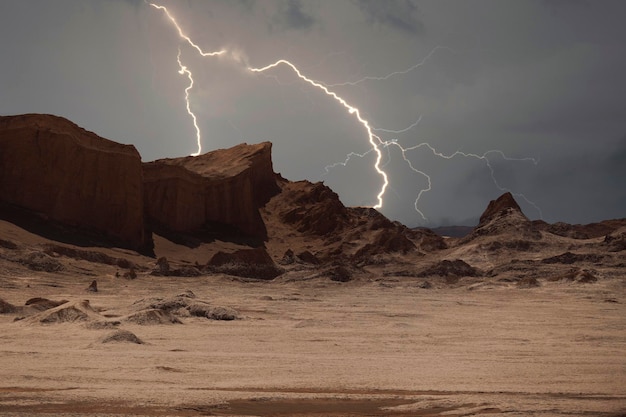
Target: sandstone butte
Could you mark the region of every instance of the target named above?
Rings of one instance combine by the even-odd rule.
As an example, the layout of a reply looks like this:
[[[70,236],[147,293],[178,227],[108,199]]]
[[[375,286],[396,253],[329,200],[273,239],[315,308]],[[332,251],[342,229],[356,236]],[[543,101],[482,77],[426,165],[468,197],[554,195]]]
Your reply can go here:
[[[142,250],[150,246],[151,237],[147,236],[144,225],[143,191],[141,158],[134,146],[120,144],[100,137],[61,117],[39,114],[0,117],[0,200],[3,204],[3,208],[24,209],[46,219],[91,232],[96,232],[136,250]]]
[[[3,209],[25,210],[38,216],[90,232],[96,232],[125,247],[144,252],[152,249],[152,236],[148,231],[153,225],[177,232],[194,232],[217,225],[232,227],[249,236],[263,240],[267,239],[267,231],[258,209],[279,191],[271,159],[271,142],[252,145],[243,144],[227,150],[219,150],[195,157],[165,159],[142,164],[140,155],[134,146],[120,144],[100,137],[61,117],[38,114],[0,117],[0,202]]]
[[[272,165],[271,153],[272,145],[269,141],[259,144],[249,145],[244,143],[231,148],[213,151],[202,155],[158,160],[144,164],[144,192],[146,204],[146,213],[151,223],[175,232],[194,232],[213,223],[219,223],[231,226],[246,235],[267,241],[267,230],[258,209],[280,191]]]

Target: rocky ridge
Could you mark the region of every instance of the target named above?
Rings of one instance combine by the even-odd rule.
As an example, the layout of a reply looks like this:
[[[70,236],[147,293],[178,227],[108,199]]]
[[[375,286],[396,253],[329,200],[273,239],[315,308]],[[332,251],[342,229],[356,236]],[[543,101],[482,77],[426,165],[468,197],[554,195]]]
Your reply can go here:
[[[427,229],[411,229],[390,220],[372,208],[344,206],[336,193],[324,184],[305,181],[291,182],[272,171],[271,143],[244,144],[194,157],[164,159],[143,164],[133,146],[116,144],[84,130],[64,119],[45,115],[26,115],[0,118],[0,197],[2,221],[14,222],[9,212],[31,211],[41,223],[53,221],[71,229],[95,233],[114,240],[106,244],[77,242],[33,236],[23,237],[19,228],[5,226],[11,232],[0,239],[0,265],[8,271],[30,270],[48,274],[70,274],[92,269],[110,269],[116,277],[130,279],[150,275],[156,277],[223,275],[254,279],[306,279],[320,277],[343,283],[358,278],[393,279],[409,276],[425,288],[486,280],[519,284],[518,288],[532,288],[544,279],[589,282],[618,274],[626,266],[620,257],[624,244],[626,218],[585,226],[548,223],[528,220],[510,192],[490,202],[472,232],[461,238],[444,238]],[[118,247],[144,252],[148,246],[152,258],[119,251]]]

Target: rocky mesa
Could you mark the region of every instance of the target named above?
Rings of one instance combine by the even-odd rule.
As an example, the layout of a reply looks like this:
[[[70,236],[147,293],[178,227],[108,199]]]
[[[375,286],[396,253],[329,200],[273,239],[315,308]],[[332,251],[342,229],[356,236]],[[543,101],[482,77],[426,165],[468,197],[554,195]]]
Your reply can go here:
[[[253,145],[242,144],[229,149],[213,151],[196,157],[164,159],[142,164],[140,155],[134,147],[113,142],[83,129],[66,119],[52,115],[28,114],[0,117],[0,201],[3,211],[21,214],[27,212],[46,221],[50,220],[75,231],[90,232],[109,240],[113,244],[149,253],[152,246],[152,228],[174,232],[192,233],[213,230],[252,237],[261,241],[267,239],[267,231],[258,209],[280,191],[272,165],[270,142]]]
[[[244,234],[263,240],[267,240],[267,231],[258,209],[279,191],[272,165],[271,154],[272,145],[268,142],[255,145],[241,144],[229,149],[218,150],[197,156],[158,160],[144,164],[144,198],[147,216],[150,222],[173,232],[193,232],[217,224],[229,226]]]
[[[149,248],[151,237],[145,232],[144,221],[142,166],[140,156],[134,146],[120,144],[100,137],[61,117],[38,114],[0,117],[0,202],[3,206],[3,211],[21,211],[25,209],[33,214],[65,225],[100,234],[116,242],[139,251]]]

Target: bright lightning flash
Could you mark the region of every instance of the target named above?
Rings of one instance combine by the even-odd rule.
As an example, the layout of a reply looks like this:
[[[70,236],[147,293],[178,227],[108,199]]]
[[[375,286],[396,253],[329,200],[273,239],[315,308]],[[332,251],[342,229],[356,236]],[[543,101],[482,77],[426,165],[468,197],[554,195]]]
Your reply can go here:
[[[327,95],[331,97],[341,104],[350,114],[355,116],[359,122],[365,129],[367,133],[369,142],[372,146],[372,148],[376,154],[376,159],[374,167],[377,172],[383,179],[383,184],[377,196],[378,203],[373,207],[377,209],[382,207],[383,203],[383,196],[388,185],[388,177],[385,171],[380,168],[380,163],[382,159],[382,153],[379,148],[376,139],[380,142],[380,138],[374,134],[369,122],[361,116],[359,109],[350,105],[342,98],[322,84],[303,75],[294,64],[286,60],[282,59],[274,63],[261,68],[255,68],[249,67],[248,70],[255,72],[262,72],[276,67],[282,64],[286,65],[292,69],[300,79],[321,90]]]
[[[180,57],[181,53],[180,48],[178,51],[177,60],[179,67],[179,74],[186,75],[189,80],[189,85],[185,89],[185,99],[187,112],[192,118],[194,127],[196,131],[196,138],[198,147],[198,151],[190,155],[193,156],[199,156],[202,150],[201,139],[201,132],[199,127],[197,123],[197,119],[195,115],[192,111],[190,107],[189,92],[192,88],[194,84],[192,73],[188,70],[186,66],[182,64]]]
[[[506,161],[532,161],[535,165],[539,162],[532,158],[509,158],[500,150],[490,150],[481,155],[457,151],[450,155],[446,155],[438,151],[428,143],[422,143],[406,148],[399,144],[398,139],[383,141],[374,131],[399,134],[410,130],[419,124],[421,117],[407,128],[400,130],[392,130],[372,127],[369,121],[362,117],[359,109],[350,104],[330,88],[341,86],[353,86],[368,81],[383,81],[395,76],[406,74],[424,65],[427,60],[438,50],[443,49],[454,52],[451,48],[440,46],[435,47],[426,57],[416,64],[401,71],[395,71],[383,76],[366,76],[355,81],[331,84],[325,84],[307,77],[291,62],[285,59],[281,59],[269,65],[257,68],[246,65],[243,56],[237,51],[231,51],[224,49],[211,52],[206,52],[186,35],[176,20],[165,6],[158,5],[144,0],[149,5],[164,12],[166,16],[176,29],[179,37],[193,48],[203,57],[211,57],[223,55],[240,65],[244,65],[249,72],[260,73],[271,70],[281,65],[287,66],[304,82],[320,90],[340,104],[349,114],[354,116],[364,129],[371,147],[368,151],[362,154],[352,152],[348,154],[344,162],[335,163],[324,168],[327,174],[333,168],[340,165],[346,166],[352,157],[364,157],[372,152],[376,154],[374,168],[384,181],[377,196],[377,204],[372,207],[378,209],[383,206],[383,196],[389,184],[388,174],[381,167],[383,156],[382,149],[386,149],[389,156],[389,147],[394,146],[399,148],[403,158],[411,170],[427,178],[428,187],[419,191],[414,204],[415,209],[423,219],[428,220],[418,207],[419,201],[423,194],[432,190],[432,184],[431,177],[426,173],[414,167],[406,153],[426,146],[434,155],[444,159],[452,159],[458,156],[478,159],[485,162],[490,171],[492,180],[497,188],[502,191],[511,191],[500,185],[496,179],[494,170],[488,157],[489,154],[498,154]],[[185,89],[185,99],[187,112],[192,117],[197,139],[198,151],[191,155],[196,156],[201,153],[201,134],[197,123],[197,119],[190,106],[189,93],[194,84],[192,73],[180,60],[181,52],[179,47],[177,58],[180,75],[186,75],[190,83]],[[528,199],[522,194],[515,194],[537,209],[541,217],[541,211],[537,205]]]
[[[373,132],[368,121],[361,116],[359,109],[349,104],[341,97],[334,92],[329,90],[326,86],[303,75],[297,67],[292,63],[282,58],[274,63],[261,68],[248,67],[247,69],[252,72],[264,72],[280,65],[285,65],[291,68],[299,78],[311,85],[321,90],[327,95],[331,97],[341,104],[350,114],[355,116],[360,124],[364,127],[367,133],[369,142],[377,155],[374,167],[377,172],[383,179],[383,184],[377,196],[377,203],[373,208],[381,208],[383,204],[383,196],[388,185],[388,179],[387,175],[380,167],[380,163],[382,159],[382,153],[378,147],[377,141],[382,142]],[[223,49],[215,52],[205,52],[186,35],[181,28],[176,20],[165,6],[149,3],[145,1],[151,6],[164,12],[170,21],[176,28],[179,36],[196,50],[202,57],[223,55],[229,51]],[[193,80],[191,72],[181,63],[179,50],[178,61],[180,69],[179,73],[187,75],[190,81],[190,85],[185,89],[187,110],[194,120],[194,125],[196,129],[199,149],[197,153],[191,155],[197,155],[201,153],[200,133],[196,121],[196,117],[190,109],[188,92],[193,85]],[[232,59],[237,62],[242,61],[238,54],[233,54]]]

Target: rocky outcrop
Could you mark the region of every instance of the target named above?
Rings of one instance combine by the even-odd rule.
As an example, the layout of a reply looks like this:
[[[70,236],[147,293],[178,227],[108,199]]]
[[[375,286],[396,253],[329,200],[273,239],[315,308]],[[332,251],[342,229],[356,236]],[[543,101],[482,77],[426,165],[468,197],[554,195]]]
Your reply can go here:
[[[207,267],[209,271],[225,273],[231,275],[243,277],[270,280],[280,275],[283,271],[275,265],[273,260],[267,252],[265,248],[259,247],[252,249],[243,249],[230,253],[219,251],[209,261]]]
[[[324,236],[342,231],[350,221],[347,208],[340,201],[338,195],[322,183],[311,183],[307,181],[301,181],[286,184],[281,195],[282,204],[280,216],[283,222],[294,226],[300,233]]]
[[[533,221],[533,225],[539,230],[545,231],[557,235],[577,239],[590,239],[608,235],[622,227],[626,227],[626,218],[619,219],[605,220],[600,222],[587,224],[571,224],[560,222],[549,224],[541,220],[537,220]]]
[[[510,192],[506,192],[499,197],[498,199],[490,201],[486,209],[483,213],[480,218],[478,227],[486,225],[487,223],[505,215],[515,212],[522,213],[521,209]]]
[[[140,155],[132,145],[124,145],[100,137],[63,118],[50,115],[28,114],[26,115],[0,117],[0,200],[4,205],[20,210],[25,209],[37,215],[56,222],[107,237],[124,246],[137,250],[149,249],[151,240],[144,230],[142,169]]]
[[[492,236],[505,235],[518,239],[540,240],[542,236],[540,232],[528,218],[523,213],[511,193],[507,192],[500,196],[498,199],[490,201],[486,209],[481,216],[478,224],[471,234],[462,239],[460,243],[466,243],[480,236]]]
[[[253,145],[243,144],[227,149],[214,151],[199,156],[157,160],[144,164],[144,193],[147,217],[155,224],[174,232],[192,232],[213,227],[217,224],[233,227],[247,235],[267,240],[267,231],[258,209],[279,191],[271,160],[271,142]]]

